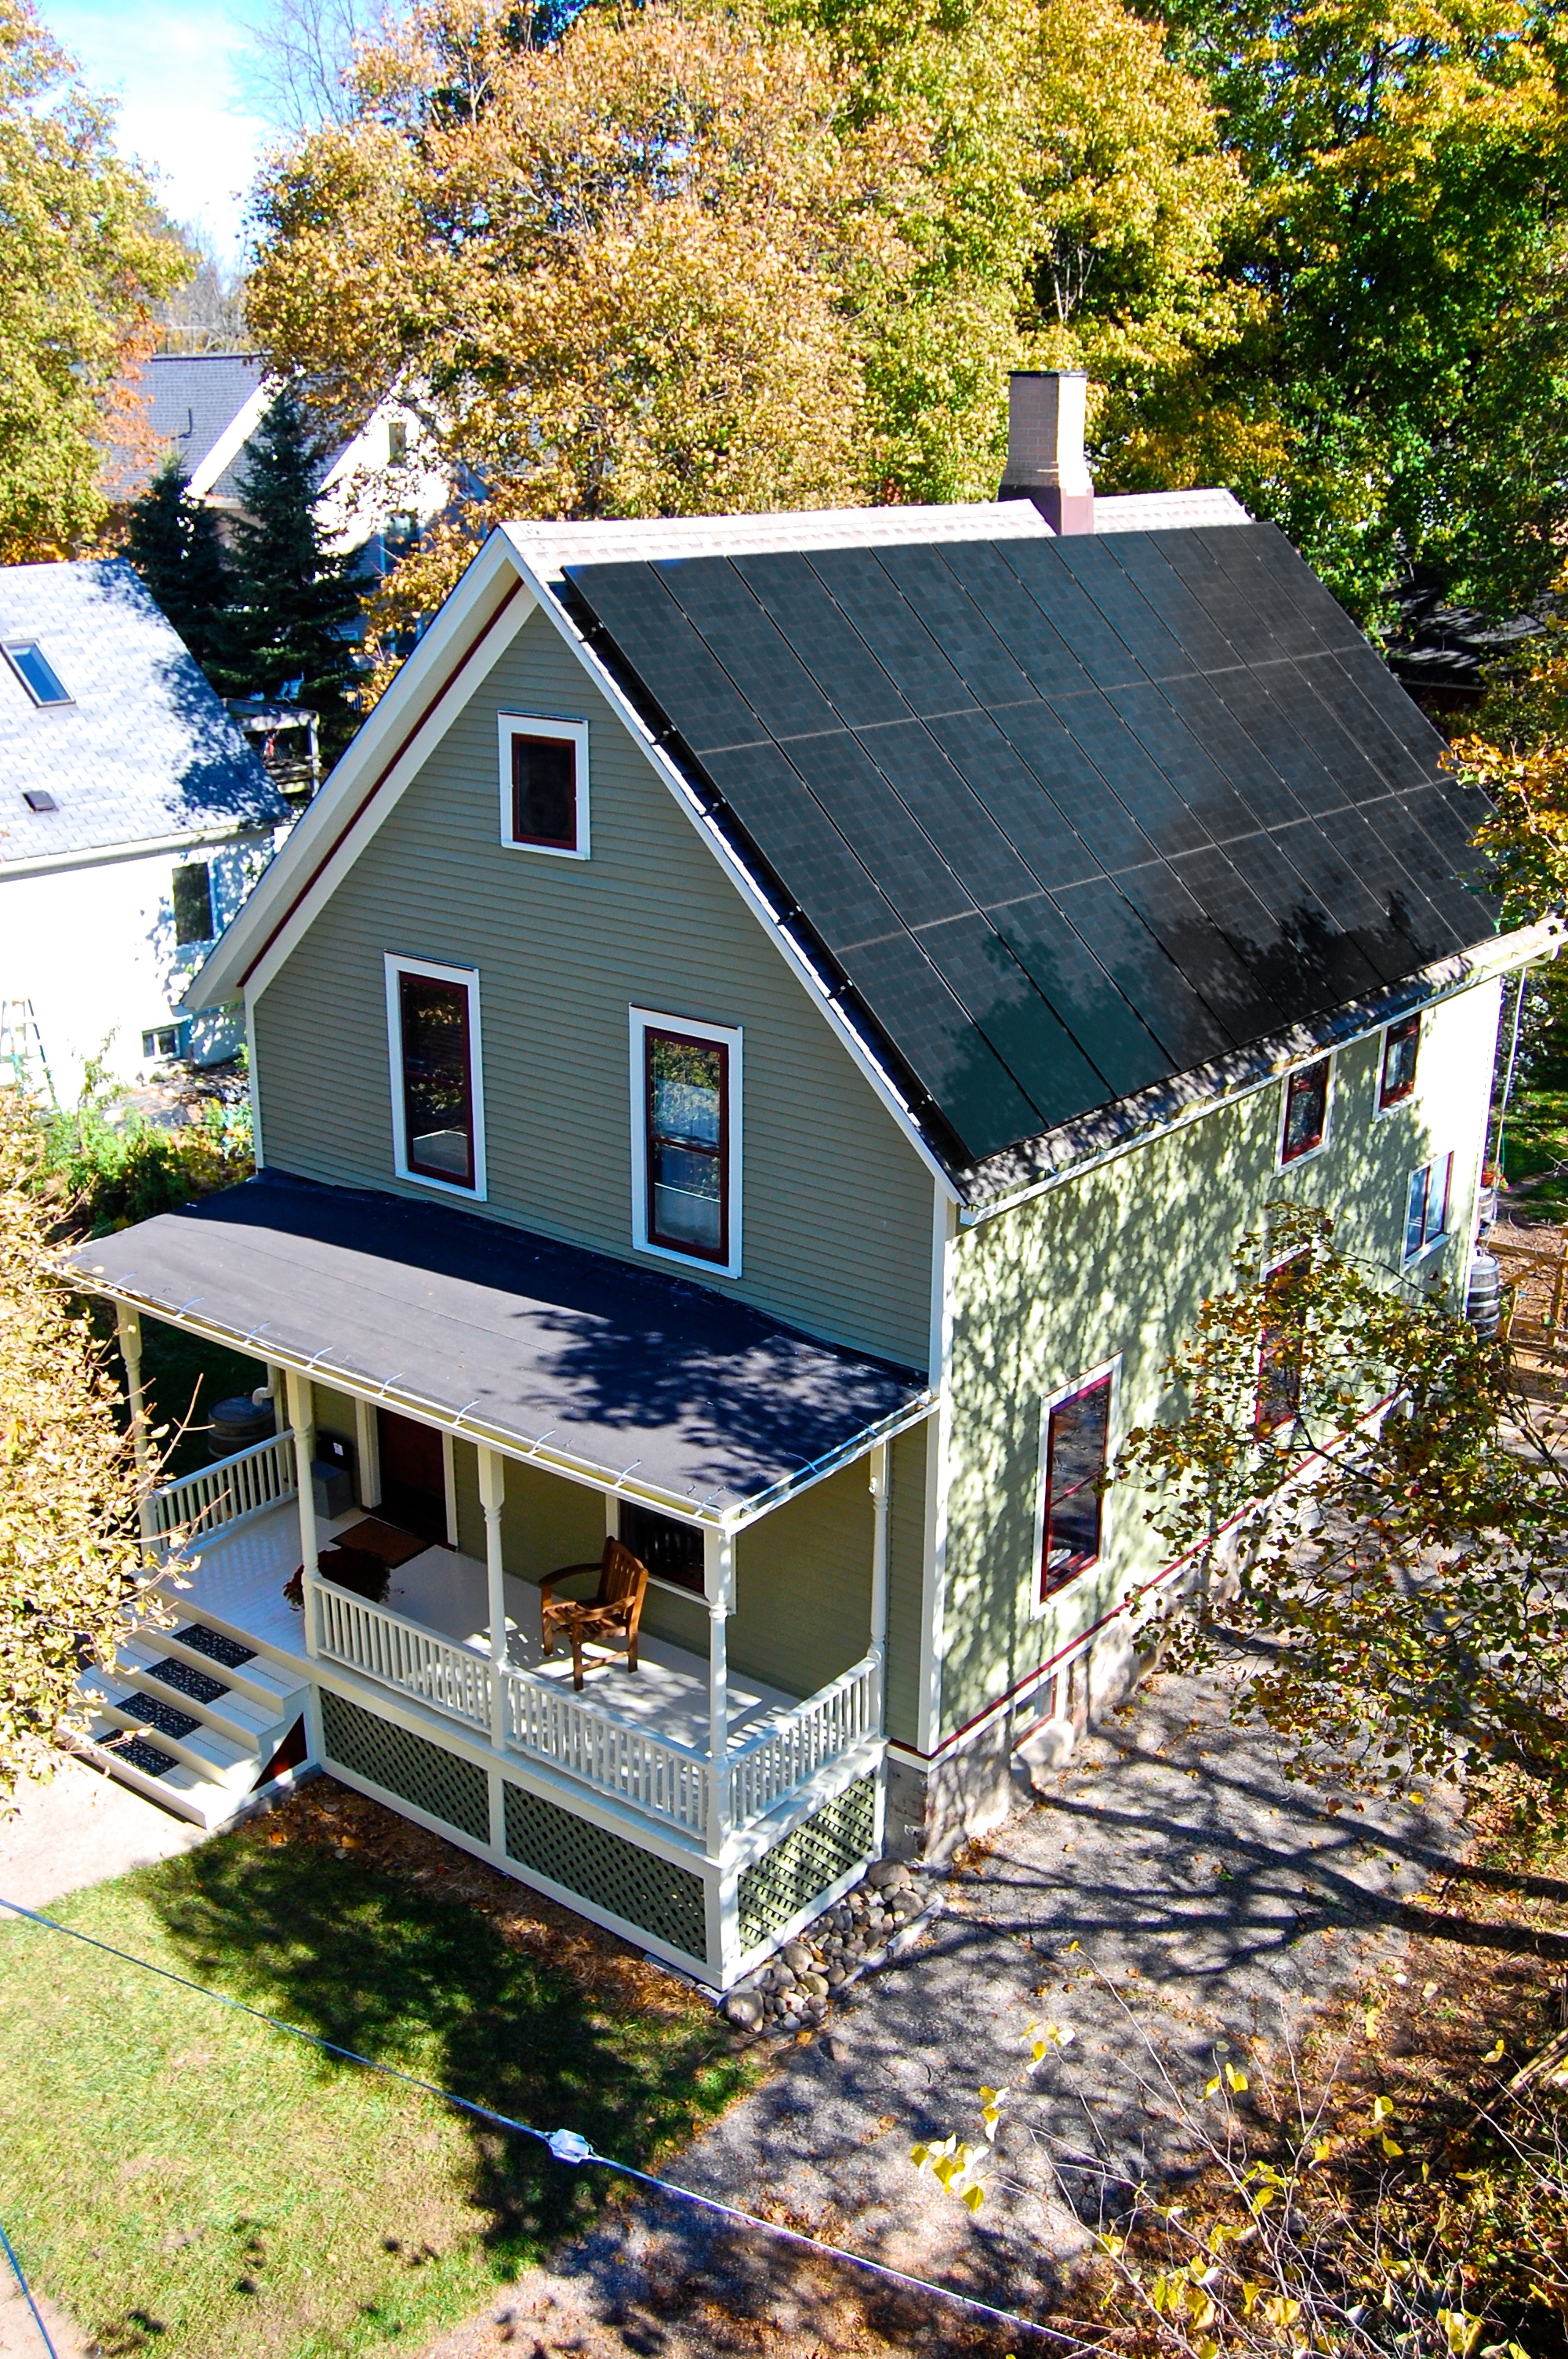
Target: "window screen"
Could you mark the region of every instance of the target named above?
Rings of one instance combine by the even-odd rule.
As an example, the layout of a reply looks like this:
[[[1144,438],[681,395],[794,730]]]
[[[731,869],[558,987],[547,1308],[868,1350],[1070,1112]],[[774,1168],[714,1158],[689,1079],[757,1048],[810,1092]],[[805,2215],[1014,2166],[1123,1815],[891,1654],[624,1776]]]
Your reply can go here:
[[[620,1507],[619,1535],[623,1544],[646,1565],[651,1575],[699,1594],[704,1591],[705,1547],[701,1529],[625,1501]]]
[[[647,1232],[651,1242],[722,1263],[729,1258],[728,1102],[729,1053],[727,1046],[650,1028],[645,1033]]]
[[[1409,1099],[1414,1091],[1421,1028],[1418,1016],[1390,1027],[1386,1033],[1379,1091],[1379,1108],[1387,1108]]]
[[[210,865],[204,863],[189,863],[173,871],[172,892],[176,944],[180,945],[211,940],[214,931]]]
[[[469,990],[464,984],[405,972],[398,977],[406,1161],[411,1173],[467,1188],[474,1186],[474,1136]]]
[[[36,705],[44,706],[70,704],[73,700],[38,644],[34,642],[6,643],[4,653]]]
[[[1046,1431],[1040,1593],[1046,1598],[1089,1567],[1100,1554],[1104,1504],[1097,1486],[1107,1466],[1111,1383],[1108,1374],[1050,1409]]]
[[[1451,1153],[1436,1158],[1411,1174],[1408,1190],[1404,1254],[1407,1262],[1446,1235],[1451,1186],[1453,1157]]]
[[[577,746],[573,741],[514,734],[512,740],[512,833],[514,842],[574,852],[579,844],[577,775]]]
[[[1281,1155],[1282,1164],[1293,1161],[1323,1146],[1326,1133],[1331,1060],[1327,1058],[1290,1076],[1286,1085],[1284,1119]]]

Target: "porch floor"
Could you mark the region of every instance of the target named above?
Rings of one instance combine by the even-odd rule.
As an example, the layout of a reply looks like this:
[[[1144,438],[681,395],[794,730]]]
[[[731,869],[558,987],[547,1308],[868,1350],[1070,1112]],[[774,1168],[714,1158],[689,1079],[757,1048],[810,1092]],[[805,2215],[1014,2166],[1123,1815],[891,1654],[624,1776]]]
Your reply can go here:
[[[303,1671],[307,1667],[303,1616],[284,1600],[283,1588],[301,1560],[297,1511],[291,1501],[204,1542],[195,1566],[184,1569],[188,1585],[171,1593],[177,1609],[185,1620],[211,1616]],[[708,1743],[708,1665],[705,1658],[644,1634],[636,1673],[628,1670],[623,1656],[586,1648],[584,1699],[671,1742],[705,1750]],[[391,1571],[384,1608],[446,1638],[489,1654],[486,1568],[459,1551],[433,1546]],[[542,1658],[540,1591],[530,1582],[505,1576],[510,1662],[570,1691],[570,1653]],[[728,1684],[730,1749],[748,1744],[800,1700],[779,1690],[740,1676],[731,1666]],[[318,1525],[320,1546],[362,1519],[367,1511],[357,1508],[349,1516]]]

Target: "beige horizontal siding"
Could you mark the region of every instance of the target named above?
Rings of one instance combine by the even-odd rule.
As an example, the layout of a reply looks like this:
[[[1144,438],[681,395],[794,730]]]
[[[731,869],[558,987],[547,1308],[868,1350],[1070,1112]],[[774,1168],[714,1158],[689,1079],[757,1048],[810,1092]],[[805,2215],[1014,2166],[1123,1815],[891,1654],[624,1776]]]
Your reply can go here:
[[[322,1180],[426,1193],[394,1178],[383,956],[388,951],[480,970],[490,1213],[633,1260],[627,1007],[633,1003],[680,1016],[744,1028],[744,1272],[740,1281],[705,1280],[826,1338],[924,1366],[928,1332],[931,1181],[923,1166],[635,744],[599,698],[546,617],[533,615],[258,1003],[255,1045],[266,1161]],[[497,712],[531,709],[588,718],[590,734],[592,858],[582,863],[505,849],[499,842]]]

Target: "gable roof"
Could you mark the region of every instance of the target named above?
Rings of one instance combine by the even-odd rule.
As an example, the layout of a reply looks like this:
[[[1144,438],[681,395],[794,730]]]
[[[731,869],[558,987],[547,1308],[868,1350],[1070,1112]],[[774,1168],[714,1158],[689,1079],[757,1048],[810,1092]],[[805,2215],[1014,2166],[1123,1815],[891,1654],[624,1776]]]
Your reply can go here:
[[[1320,582],[1271,525],[1061,538],[1030,535],[565,566],[566,591],[589,639],[820,943],[942,1131],[952,1167],[975,1166],[1074,1119],[1370,995],[1487,936],[1495,919],[1465,877],[1481,799],[1440,768],[1442,741]]]
[[[196,495],[230,500],[241,497],[236,473],[248,438],[267,406],[263,362],[257,354],[238,353],[154,355],[144,361],[129,389],[142,406],[142,416],[161,451],[177,456]],[[107,496],[119,502],[135,497],[146,486],[159,463],[119,448],[112,455],[104,470]]]
[[[0,642],[36,641],[72,700],[69,705],[38,707],[8,663],[0,662],[0,873],[16,864],[159,839],[286,822],[290,812],[261,764],[134,571],[124,561],[93,560],[0,568]],[[47,791],[58,808],[34,812],[24,799],[28,791]]]

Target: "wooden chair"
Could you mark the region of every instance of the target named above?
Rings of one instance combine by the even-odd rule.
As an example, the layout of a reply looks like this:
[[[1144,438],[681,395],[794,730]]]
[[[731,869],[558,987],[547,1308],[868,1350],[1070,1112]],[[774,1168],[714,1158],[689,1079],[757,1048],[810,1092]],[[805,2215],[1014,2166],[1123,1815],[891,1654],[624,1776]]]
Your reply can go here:
[[[584,1683],[582,1647],[588,1638],[625,1648],[629,1670],[637,1670],[640,1618],[649,1576],[647,1567],[616,1538],[606,1538],[600,1560],[557,1568],[541,1582],[543,1656],[552,1655],[557,1636],[566,1636],[572,1650],[574,1688],[580,1690]],[[555,1583],[589,1571],[599,1573],[597,1592],[588,1600],[554,1600]]]

